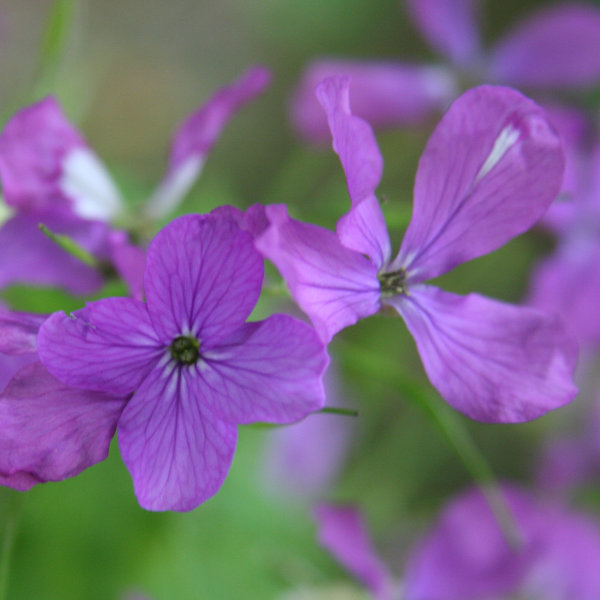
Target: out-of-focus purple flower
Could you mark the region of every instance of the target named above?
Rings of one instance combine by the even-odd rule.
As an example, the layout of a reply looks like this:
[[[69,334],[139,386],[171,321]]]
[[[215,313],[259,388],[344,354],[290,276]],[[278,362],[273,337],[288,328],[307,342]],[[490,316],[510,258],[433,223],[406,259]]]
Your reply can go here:
[[[306,500],[322,496],[324,491],[339,473],[350,445],[351,435],[354,429],[352,419],[334,414],[316,414],[290,427],[280,427],[272,431],[265,447],[264,463],[262,467],[267,486],[290,498]],[[338,381],[330,365],[325,380],[326,397],[329,407],[343,407]]]
[[[217,492],[228,471],[236,445],[236,425],[260,421],[291,423],[322,407],[324,394],[321,378],[328,361],[324,347],[310,326],[286,315],[274,315],[263,321],[245,323],[260,294],[264,261],[253,246],[253,237],[224,215],[191,215],[178,218],[158,233],[149,247],[144,282],[146,303],[129,298],[111,298],[93,302],[69,316],[57,312],[44,323],[39,334],[39,352],[44,365],[60,380],[76,387],[130,397],[118,422],[120,448],[141,505],[150,510],[191,510]]]
[[[38,360],[36,336],[45,316],[10,312],[0,308],[0,484],[24,491],[41,482],[56,481],[75,475],[106,457],[125,400],[108,394],[71,388],[53,377]]]
[[[568,331],[586,348],[595,347],[600,343],[600,319],[597,308],[600,291],[600,143],[590,139],[591,124],[576,111],[552,107],[548,111],[551,121],[561,135],[565,148],[568,168],[563,182],[562,199],[551,206],[542,223],[556,233],[558,241],[555,251],[540,263],[533,272],[530,285],[529,302],[534,306],[561,316],[567,326]]]
[[[305,70],[292,101],[292,120],[299,133],[309,141],[322,142],[328,138],[327,125],[319,111],[313,92],[320,80],[330,76],[351,76],[351,99],[356,113],[374,126],[402,126],[416,123],[447,106],[460,89],[459,80],[465,76],[468,80],[503,84],[530,89],[564,89],[590,86],[600,81],[600,11],[590,4],[567,3],[542,9],[519,23],[496,43],[487,53],[483,51],[478,29],[478,16],[480,5],[479,0],[406,0],[407,13],[432,48],[447,61],[447,65],[430,66],[405,62],[362,62],[325,59],[313,62]]]
[[[133,295],[138,297],[144,266],[143,250],[134,247],[123,232],[114,232],[109,225],[125,210],[120,194],[106,170],[80,134],[67,120],[56,101],[50,97],[18,112],[8,123],[0,135],[0,176],[4,200],[14,213],[0,230],[0,241],[3,251],[0,261],[0,287],[16,283],[61,286],[74,293],[87,294],[97,290],[103,281],[100,273],[65,252],[38,230],[38,223],[42,222],[56,233],[67,235],[101,261],[114,265],[130,287]],[[208,154],[228,121],[238,109],[262,91],[268,83],[269,73],[264,68],[256,67],[247,72],[239,81],[218,91],[209,101],[190,116],[177,131],[173,140],[168,172],[146,207],[147,217],[160,218],[176,207],[194,183]]]
[[[550,439],[542,450],[537,476],[537,481],[540,488],[553,492],[567,492],[573,488],[585,482],[594,480],[600,472],[600,397],[596,396],[594,407],[585,414],[585,423],[577,435],[573,433],[571,435]]]
[[[597,524],[588,518],[559,506],[541,504],[527,494],[509,486],[503,486],[503,493],[521,535],[521,547],[514,550],[508,545],[484,496],[479,490],[472,490],[462,494],[445,508],[431,531],[416,548],[408,562],[404,587],[406,600],[485,600],[519,592],[531,600],[591,600],[600,597],[600,573],[596,567],[600,558],[600,531]]]
[[[315,507],[314,515],[317,522],[319,542],[351,573],[370,591],[376,600],[395,600],[398,593],[398,585],[385,564],[379,557],[370,539],[367,527],[359,510],[352,506],[339,506],[322,503]]]
[[[383,215],[374,192],[381,176],[382,160],[372,131],[366,122],[350,113],[348,80],[333,78],[320,84],[317,93],[326,111],[333,136],[333,145],[345,169],[352,209],[338,221],[336,233],[291,219],[283,205],[267,206],[265,212],[271,225],[257,238],[257,247],[277,266],[297,303],[310,317],[321,337],[328,342],[337,331],[389,305],[403,317],[417,344],[427,375],[443,397],[455,408],[475,419],[493,422],[517,422],[532,419],[571,400],[576,391],[571,379],[577,353],[557,319],[530,307],[516,307],[476,295],[458,296],[424,284],[426,280],[442,275],[461,263],[492,251],[529,228],[540,218],[559,191],[565,161],[560,145],[542,110],[530,100],[508,88],[483,86],[467,92],[455,102],[432,135],[421,158],[416,177],[413,216],[396,259],[391,260],[391,247]]]
[[[557,505],[545,505],[526,493],[506,484],[501,489],[521,538],[519,548],[510,547],[482,492],[478,489],[468,490],[449,503],[444,509],[432,529],[409,554],[401,594],[398,585],[373,547],[359,511],[353,508],[323,505],[316,510],[320,541],[350,573],[362,582],[376,600],[394,600],[401,597],[407,600],[488,600],[520,594],[531,600],[593,600],[600,596],[600,574],[596,566],[600,558],[600,530],[597,523],[584,516]]]

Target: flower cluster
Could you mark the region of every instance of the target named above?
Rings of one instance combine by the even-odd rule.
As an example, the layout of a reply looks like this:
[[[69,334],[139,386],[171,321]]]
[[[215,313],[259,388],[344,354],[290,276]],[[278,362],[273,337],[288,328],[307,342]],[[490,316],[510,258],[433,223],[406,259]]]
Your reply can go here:
[[[312,501],[330,484],[359,431],[332,414],[319,422],[312,413],[348,411],[347,388],[326,370],[346,329],[389,313],[388,339],[403,320],[423,365],[423,377],[453,409],[476,422],[509,424],[528,422],[570,403],[578,393],[574,377],[579,343],[586,351],[584,367],[593,364],[600,333],[595,307],[600,287],[600,147],[585,113],[555,103],[545,108],[506,84],[534,89],[581,88],[600,81],[600,16],[596,8],[580,5],[555,6],[525,21],[484,54],[476,26],[476,1],[406,0],[406,12],[447,64],[434,66],[319,61],[308,68],[293,104],[295,124],[312,141],[330,137],[345,177],[350,202],[333,229],[293,218],[295,208],[282,203],[219,207],[207,213],[174,214],[198,178],[227,121],[267,88],[271,73],[257,66],[217,93],[183,122],[173,137],[166,174],[143,206],[129,207],[108,172],[52,96],[17,111],[0,133],[0,181],[8,215],[0,225],[0,291],[14,284],[56,288],[87,299],[77,310],[35,314],[0,306],[0,484],[24,492],[38,484],[71,478],[106,458],[115,434],[139,504],[149,511],[191,511],[220,490],[234,460],[239,426],[252,424],[299,425],[280,430],[270,457],[270,481]],[[475,466],[486,487],[468,490],[446,505],[433,529],[408,553],[403,578],[392,572],[376,553],[359,510],[321,502],[315,510],[321,543],[379,600],[485,600],[512,593],[545,600],[593,600],[600,596],[600,534],[595,524],[555,498],[551,503],[509,483],[500,486]],[[520,306],[474,293],[462,295],[444,289],[438,279],[461,265],[495,251],[540,222],[557,245],[531,277],[529,298]],[[413,211],[401,241],[386,223],[386,208],[378,196],[384,165],[373,126],[417,122],[441,108],[447,108],[425,145],[415,173]],[[569,487],[598,465],[597,416],[592,424],[584,439],[549,446],[538,477],[541,486]],[[262,300],[275,285],[264,274],[267,259],[305,319],[290,315]],[[122,282],[123,297],[106,293],[108,280]],[[457,93],[463,79],[492,82]]]

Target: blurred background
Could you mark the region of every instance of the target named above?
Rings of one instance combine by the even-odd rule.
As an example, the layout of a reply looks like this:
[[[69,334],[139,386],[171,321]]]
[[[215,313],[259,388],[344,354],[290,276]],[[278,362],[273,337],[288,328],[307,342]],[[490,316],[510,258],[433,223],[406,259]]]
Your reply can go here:
[[[446,499],[473,480],[433,415],[436,408],[448,412],[425,378],[414,344],[400,319],[381,314],[341,333],[330,346],[333,366],[331,403],[359,410],[360,417],[313,415],[320,423],[300,436],[312,453],[307,466],[280,468],[286,452],[278,430],[243,426],[232,470],[217,496],[190,513],[149,513],[138,506],[115,440],[109,458],[72,480],[38,486],[25,494],[0,489],[0,533],[11,551],[6,599],[85,600],[121,599],[136,591],[154,600],[215,599],[316,597],[317,590],[326,590],[329,598],[354,598],[359,588],[317,543],[311,509],[315,499],[358,503],[365,512],[379,550],[399,576],[409,547],[425,530]],[[130,203],[142,204],[164,173],[170,136],[182,119],[216,90],[236,78],[251,64],[264,64],[274,72],[269,90],[234,117],[209,157],[202,176],[178,212],[205,212],[220,204],[287,203],[293,216],[332,228],[349,205],[342,168],[329,146],[310,147],[293,132],[288,113],[289,99],[306,63],[321,57],[439,61],[414,28],[398,0],[257,1],[225,0],[86,0],[77,3],[64,54],[51,79],[39,81],[42,46],[52,2],[38,0],[0,0],[0,113],[5,121],[15,109],[53,92],[119,183]],[[519,427],[481,425],[452,412],[453,420],[468,431],[498,477],[531,485],[543,442],[555,432],[573,430],[592,400],[583,394],[574,405]],[[474,291],[504,300],[519,301],[524,294],[531,265],[553,247],[550,236],[535,230],[494,253],[462,266],[443,279],[445,288],[459,293]],[[418,159],[437,117],[421,125],[377,134],[386,165],[380,190],[396,249],[410,215],[413,179]],[[482,2],[483,39],[489,43],[529,11],[550,2],[507,0]],[[0,295],[17,310],[47,311],[78,308],[84,300],[53,291],[13,287]],[[600,515],[600,494],[592,483],[577,489],[578,504]],[[257,313],[294,309],[284,299],[264,299]],[[315,464],[324,467],[316,482],[297,485]],[[592,89],[581,101],[593,107],[598,96]]]

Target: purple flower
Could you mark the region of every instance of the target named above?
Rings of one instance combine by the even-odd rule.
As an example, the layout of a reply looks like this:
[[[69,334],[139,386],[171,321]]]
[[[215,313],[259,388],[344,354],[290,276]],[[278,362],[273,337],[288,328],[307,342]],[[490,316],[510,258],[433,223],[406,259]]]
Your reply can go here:
[[[190,215],[174,220],[156,236],[149,248],[144,280],[146,303],[128,298],[111,298],[90,303],[70,316],[57,312],[44,323],[39,334],[39,351],[43,364],[60,380],[72,386],[130,397],[118,422],[119,442],[124,461],[130,471],[140,505],[151,510],[191,510],[217,492],[229,469],[236,443],[236,425],[260,421],[291,423],[322,407],[324,399],[321,377],[328,361],[325,350],[311,327],[286,315],[274,315],[263,321],[245,323],[259,296],[263,274],[263,259],[254,249],[252,236],[226,217]]]
[[[314,515],[317,522],[319,543],[324,547],[351,573],[368,589],[376,600],[394,600],[398,595],[399,586],[385,564],[379,557],[370,539],[367,527],[359,510],[352,506],[339,506],[323,503],[315,507]]]
[[[479,0],[406,0],[407,13],[432,48],[446,59],[448,66],[413,64],[406,62],[373,62],[324,59],[311,63],[307,68],[297,88],[292,104],[292,120],[299,133],[309,141],[320,142],[327,140],[327,124],[314,97],[315,85],[328,76],[351,76],[351,97],[356,113],[374,126],[402,126],[418,122],[443,108],[457,95],[458,81],[466,76],[469,80],[497,83],[538,90],[575,88],[593,85],[600,81],[600,11],[589,4],[567,3],[543,9],[524,20],[502,37],[488,53],[483,51],[477,26],[480,4]]]
[[[409,600],[489,600],[517,593],[533,600],[594,600],[600,596],[600,577],[597,566],[600,555],[600,530],[597,523],[586,517],[560,506],[543,504],[524,492],[505,484],[502,489],[520,536],[520,548],[510,548],[482,492],[476,489],[466,491],[446,506],[432,529],[409,554],[402,586],[402,598]],[[360,512],[352,507],[321,505],[316,510],[320,541],[346,569],[362,582],[376,600],[394,600],[399,597],[398,585],[373,547]]]
[[[600,321],[597,308],[600,291],[600,140],[593,140],[590,148],[588,137],[591,124],[576,111],[554,107],[549,112],[550,119],[561,135],[566,152],[568,168],[563,182],[562,201],[553,204],[542,222],[554,231],[559,239],[554,252],[540,263],[534,271],[530,282],[529,303],[541,309],[560,315],[567,326],[567,330],[586,348],[595,347],[600,343]]]
[[[316,414],[293,426],[276,428],[271,432],[267,441],[262,468],[266,485],[276,493],[297,501],[311,499],[323,494],[332,484],[342,467],[351,443],[351,437],[355,430],[353,419],[333,414]],[[332,373],[332,365],[330,365],[325,380],[328,407],[344,407],[347,403],[342,400],[346,397],[341,393],[339,380]]]
[[[10,312],[0,308],[0,484],[24,491],[41,482],[56,481],[73,476],[106,457],[124,403],[123,399],[102,393],[72,388],[54,378],[39,361],[37,353],[37,332],[46,316]]]
[[[461,263],[492,251],[524,231],[539,219],[558,192],[565,163],[559,142],[539,107],[512,89],[483,86],[467,92],[455,102],[432,135],[421,158],[416,177],[413,216],[397,256],[391,260],[391,247],[382,212],[374,192],[381,176],[382,160],[370,126],[350,113],[348,80],[331,78],[318,87],[318,96],[326,111],[333,136],[333,144],[345,170],[352,209],[338,221],[336,233],[291,219],[282,204],[265,208],[270,225],[257,239],[257,247],[277,266],[297,303],[309,316],[323,339],[329,341],[337,331],[389,305],[403,317],[417,344],[428,377],[443,397],[455,408],[475,419],[493,422],[517,422],[532,419],[571,400],[576,391],[571,379],[577,353],[556,319],[534,309],[509,305],[476,295],[456,296],[423,282],[443,274]]]
[[[125,233],[112,231],[108,224],[122,214],[124,207],[119,192],[106,170],[80,134],[68,121],[54,98],[47,98],[18,112],[8,123],[0,135],[0,175],[4,200],[15,214],[0,228],[0,241],[3,251],[0,261],[0,288],[15,283],[42,285],[57,285],[77,294],[93,293],[103,282],[97,270],[83,264],[65,252],[38,230],[38,223],[42,222],[55,232],[67,235],[99,259],[114,265],[130,287],[133,296],[139,296],[141,278],[144,266],[144,252],[130,244]],[[145,209],[150,218],[160,218],[176,207],[194,183],[206,158],[227,122],[235,112],[265,88],[269,79],[268,71],[258,67],[250,70],[237,82],[218,91],[208,102],[189,117],[175,134],[172,145],[169,170]]]
[[[520,490],[504,485],[504,495],[521,535],[521,547],[515,550],[509,547],[482,493],[478,490],[467,491],[454,500],[444,509],[432,531],[423,539],[412,554],[406,567],[405,592],[407,600],[482,600],[517,593],[536,600],[593,600],[600,596],[600,575],[597,566],[600,555],[600,531],[597,524],[587,517],[558,506],[544,505]]]

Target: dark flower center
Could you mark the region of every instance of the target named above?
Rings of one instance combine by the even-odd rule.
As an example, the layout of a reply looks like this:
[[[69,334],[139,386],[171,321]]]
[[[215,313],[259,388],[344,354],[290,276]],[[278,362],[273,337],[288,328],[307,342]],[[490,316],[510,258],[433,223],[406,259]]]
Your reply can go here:
[[[181,364],[190,365],[195,364],[197,361],[199,356],[200,344],[196,338],[189,336],[180,336],[174,339],[170,347],[171,355],[174,360]]]
[[[381,295],[389,297],[401,294],[406,296],[407,292],[406,279],[406,270],[402,269],[392,272],[384,272],[379,274],[378,277],[380,284]]]

